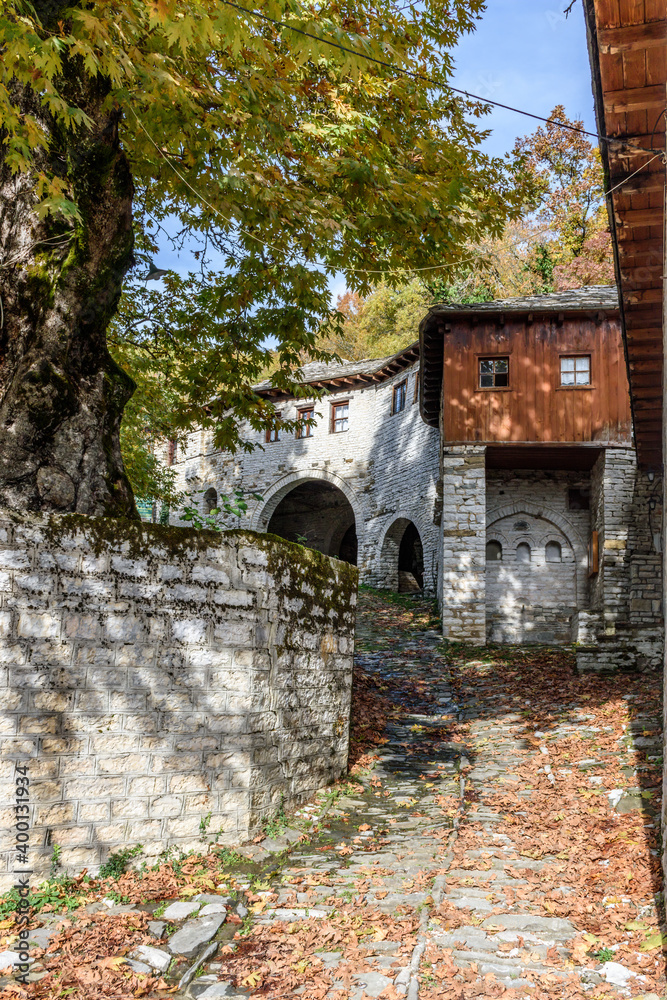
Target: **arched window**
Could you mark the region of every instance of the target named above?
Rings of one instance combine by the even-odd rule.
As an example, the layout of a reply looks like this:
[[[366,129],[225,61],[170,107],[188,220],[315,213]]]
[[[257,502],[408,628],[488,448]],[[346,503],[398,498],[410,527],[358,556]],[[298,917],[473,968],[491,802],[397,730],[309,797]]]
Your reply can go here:
[[[562,549],[560,543],[556,541],[547,542],[545,553],[546,562],[550,562],[553,563],[562,561]]]
[[[522,542],[517,546],[516,553],[517,562],[522,563],[531,563],[531,548],[528,543]]]
[[[486,561],[498,561],[502,560],[502,547],[501,543],[495,540],[487,541],[486,548]]]
[[[205,514],[210,514],[218,505],[218,498],[217,491],[213,488],[208,488],[204,494],[204,510]]]

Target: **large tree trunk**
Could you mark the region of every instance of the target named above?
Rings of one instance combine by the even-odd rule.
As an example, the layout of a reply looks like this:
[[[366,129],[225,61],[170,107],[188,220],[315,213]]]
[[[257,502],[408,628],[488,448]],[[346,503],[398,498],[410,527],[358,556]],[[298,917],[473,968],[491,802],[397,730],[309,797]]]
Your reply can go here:
[[[38,155],[38,169],[52,172],[71,183],[82,221],[73,227],[54,217],[37,218],[34,176],[13,174],[0,154],[0,293],[2,305],[0,336],[0,503],[18,510],[79,512],[85,514],[137,517],[132,492],[121,460],[119,436],[121,413],[135,386],[113,361],[106,347],[106,329],[119,300],[123,277],[132,261],[132,181],[129,165],[119,145],[117,113],[102,108],[107,89],[104,80],[92,80],[71,64],[66,70],[72,101],[94,121],[93,129],[64,130],[56,127],[31,90],[17,86],[14,100],[23,112],[31,112],[45,125],[50,139],[48,149]],[[58,0],[45,1],[56,9]]]

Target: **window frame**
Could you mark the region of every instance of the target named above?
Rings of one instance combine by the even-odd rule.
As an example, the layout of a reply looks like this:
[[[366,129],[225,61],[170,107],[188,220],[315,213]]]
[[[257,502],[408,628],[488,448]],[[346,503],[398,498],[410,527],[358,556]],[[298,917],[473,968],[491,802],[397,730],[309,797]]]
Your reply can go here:
[[[298,440],[305,439],[313,438],[314,425],[310,424],[303,425],[303,419],[315,419],[315,404],[310,405],[297,408],[298,418],[299,422],[296,429],[296,437]],[[305,417],[305,414],[310,414],[310,417]]]
[[[476,391],[481,392],[500,392],[513,391],[511,380],[511,352],[507,351],[495,354],[486,352],[476,354]],[[482,374],[480,365],[484,361],[498,361],[503,360],[507,361],[508,369],[507,374],[508,382],[508,386],[481,386],[480,382]],[[494,378],[496,373],[494,372]]]
[[[272,424],[266,427],[265,434],[265,443],[277,443],[281,441],[280,426],[280,421],[282,416],[282,412],[277,412]]]
[[[413,405],[419,402],[420,388],[420,377],[419,372],[415,372],[415,382],[413,394],[412,405]]]
[[[330,422],[329,432],[332,434],[337,433],[345,433],[349,431],[350,408],[350,398],[344,400],[340,400],[331,403]],[[343,406],[348,406],[347,418],[336,418],[336,410]],[[335,425],[337,419],[347,419],[347,425],[345,428],[337,429]]]
[[[407,397],[408,379],[406,378],[394,385],[392,389],[391,415],[394,415],[404,411],[407,407]],[[400,390],[403,390],[402,397],[402,405],[399,409],[396,406],[397,399],[399,395]]]
[[[593,377],[593,352],[564,352],[559,354],[559,366],[558,370],[559,382],[558,386],[556,387],[557,391],[564,390],[568,391],[573,390],[590,390],[596,388]],[[589,383],[577,385],[576,384],[568,385],[562,384],[562,361],[566,359],[571,359],[575,360],[580,358],[587,358],[589,362]],[[576,364],[575,366],[575,376],[576,374]]]

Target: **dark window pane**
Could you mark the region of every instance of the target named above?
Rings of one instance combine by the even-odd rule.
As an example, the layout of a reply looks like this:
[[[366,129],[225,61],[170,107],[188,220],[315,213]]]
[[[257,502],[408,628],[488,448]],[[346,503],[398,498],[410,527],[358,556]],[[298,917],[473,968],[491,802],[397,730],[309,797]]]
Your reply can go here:
[[[496,387],[507,387],[509,383],[509,378],[508,374],[499,374],[501,373],[495,375],[495,383]]]
[[[487,541],[486,548],[486,561],[502,561],[502,544],[495,540]]]
[[[480,387],[493,387],[494,382],[492,374],[482,374],[480,377]]]

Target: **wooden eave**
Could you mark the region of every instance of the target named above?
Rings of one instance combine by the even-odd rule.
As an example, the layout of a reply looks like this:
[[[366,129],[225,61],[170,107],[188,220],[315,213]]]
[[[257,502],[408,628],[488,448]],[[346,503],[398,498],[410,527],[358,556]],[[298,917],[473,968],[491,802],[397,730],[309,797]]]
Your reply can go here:
[[[408,368],[419,359],[419,342],[416,342],[387,361],[381,368],[368,372],[363,372],[352,375],[331,376],[320,379],[310,380],[301,384],[317,390],[333,393],[367,388],[377,383],[384,382]],[[271,387],[256,389],[258,395],[266,397],[276,401],[283,401],[293,398],[290,394]]]
[[[599,134],[621,140],[617,143],[600,142],[608,190],[623,185],[607,196],[621,304],[621,322],[625,346],[637,452],[640,465],[657,470],[662,466],[663,302],[664,290],[665,166],[660,157],[648,163],[655,152],[665,152],[665,111],[667,107],[667,5],[664,0],[584,0],[598,129]],[[627,182],[628,177],[644,164],[644,168]]]

